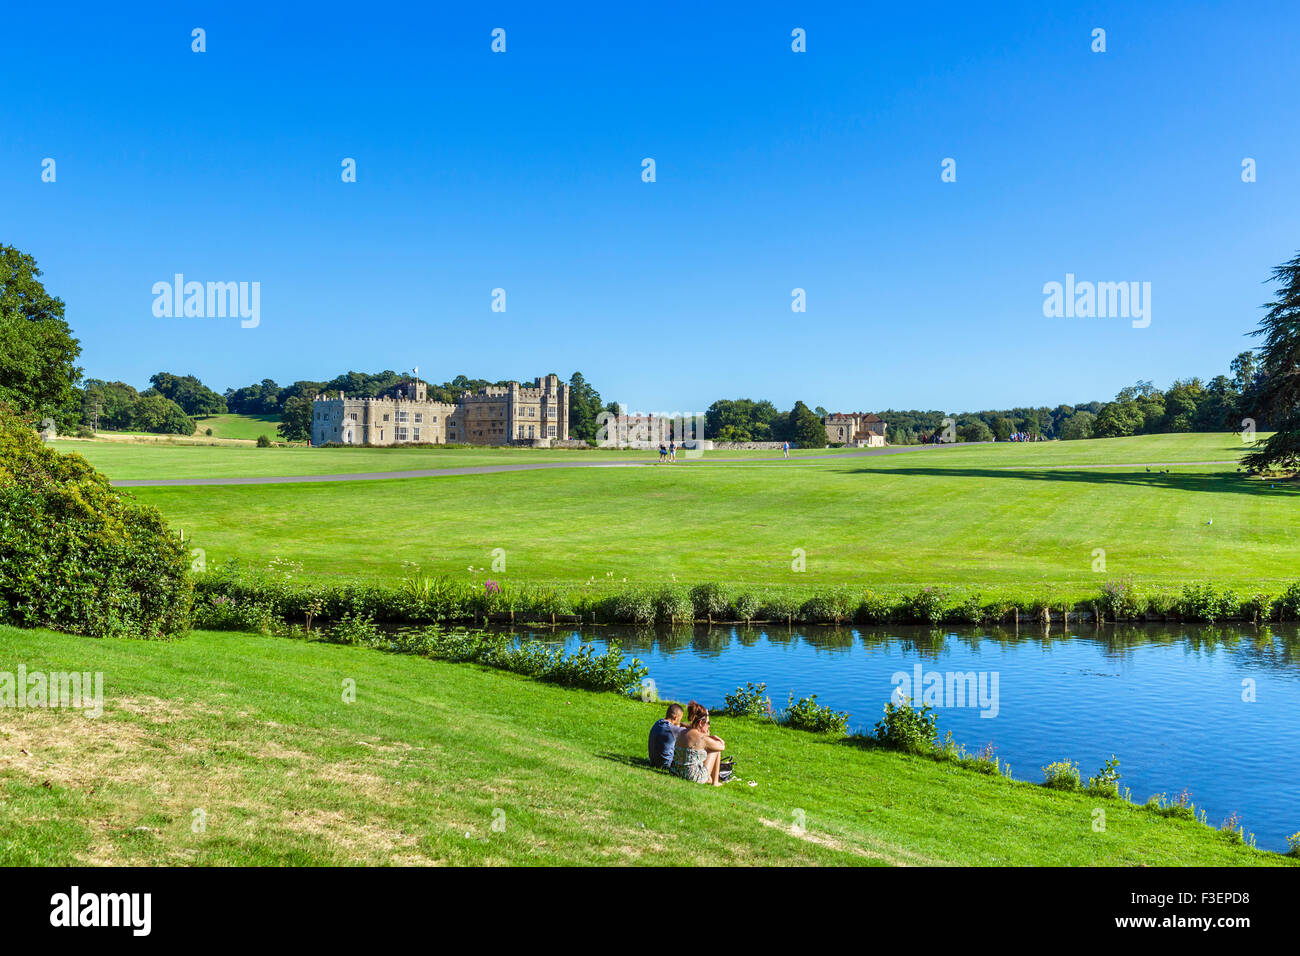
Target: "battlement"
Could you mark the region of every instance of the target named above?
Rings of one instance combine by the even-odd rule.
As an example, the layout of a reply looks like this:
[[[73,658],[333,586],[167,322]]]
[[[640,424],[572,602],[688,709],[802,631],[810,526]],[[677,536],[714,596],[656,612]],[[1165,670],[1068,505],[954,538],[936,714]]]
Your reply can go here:
[[[568,386],[555,375],[547,375],[526,386],[516,382],[481,387],[477,392],[463,391],[453,403],[427,400],[427,383],[414,378],[396,385],[380,396],[348,397],[342,392],[316,395],[312,442],[317,445],[329,442],[388,445],[410,442],[432,443],[457,442],[486,445],[515,443],[523,441],[568,441]]]

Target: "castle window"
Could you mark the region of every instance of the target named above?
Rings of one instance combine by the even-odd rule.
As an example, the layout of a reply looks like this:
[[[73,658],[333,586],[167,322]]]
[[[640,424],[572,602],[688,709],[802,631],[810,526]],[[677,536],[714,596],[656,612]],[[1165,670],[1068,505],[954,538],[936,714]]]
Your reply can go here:
[[[418,442],[420,439],[420,428],[413,428],[413,440]]]
[[[548,427],[548,437],[552,438],[556,437],[556,426],[552,425]]]
[[[416,412],[414,418],[414,422],[417,424],[421,424],[423,418],[422,413]]]

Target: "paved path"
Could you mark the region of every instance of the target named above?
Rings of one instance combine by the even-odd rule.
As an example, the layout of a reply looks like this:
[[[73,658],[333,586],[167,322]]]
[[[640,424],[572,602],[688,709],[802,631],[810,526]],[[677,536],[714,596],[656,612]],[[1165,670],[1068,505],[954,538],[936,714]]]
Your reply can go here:
[[[115,487],[238,485],[253,485],[316,482],[336,482],[441,477],[550,469],[593,468],[660,467],[658,459],[633,461],[562,461],[452,467],[420,470],[293,476],[189,478],[163,479],[123,479],[110,482]],[[807,461],[857,459],[925,450],[944,450],[971,446],[972,442],[963,444],[899,446],[831,454],[795,456],[787,460],[780,458],[715,458],[681,459],[673,465],[731,464],[796,463]]]

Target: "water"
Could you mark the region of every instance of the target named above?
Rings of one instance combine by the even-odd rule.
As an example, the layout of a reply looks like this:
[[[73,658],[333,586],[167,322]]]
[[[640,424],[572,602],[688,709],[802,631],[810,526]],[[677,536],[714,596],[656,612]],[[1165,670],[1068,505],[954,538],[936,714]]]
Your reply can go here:
[[[1286,850],[1286,836],[1300,830],[1300,793],[1290,761],[1300,749],[1300,635],[1295,627],[1255,628],[1247,625],[1118,628],[1074,626],[1044,633],[1039,626],[1014,630],[896,627],[880,630],[799,627],[549,630],[517,631],[520,635],[563,644],[572,651],[585,641],[602,648],[612,639],[647,666],[660,697],[721,707],[724,695],[749,681],[767,683],[774,707],[815,692],[819,703],[850,713],[852,729],[870,731],[895,687],[895,673],[936,672],[983,672],[987,691],[997,676],[996,706],[945,706],[937,708],[940,734],[949,731],[972,752],[991,742],[1015,778],[1038,782],[1047,763],[1067,759],[1077,762],[1084,781],[1113,754],[1119,757],[1122,782],[1137,803],[1158,792],[1173,797],[1185,789],[1215,827],[1235,812],[1263,849]],[[1254,701],[1244,701],[1253,683]]]

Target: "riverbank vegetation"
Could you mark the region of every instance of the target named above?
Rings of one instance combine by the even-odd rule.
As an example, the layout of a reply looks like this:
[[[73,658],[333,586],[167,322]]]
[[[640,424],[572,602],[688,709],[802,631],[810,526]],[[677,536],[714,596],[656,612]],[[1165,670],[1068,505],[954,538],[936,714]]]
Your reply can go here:
[[[311,619],[332,624],[350,618],[390,624],[481,623],[571,623],[645,626],[699,623],[873,625],[897,624],[948,625],[1025,625],[1086,620],[1097,622],[1279,622],[1300,620],[1300,580],[1279,591],[1244,594],[1209,583],[1191,583],[1176,591],[1143,588],[1126,579],[1110,579],[1085,600],[1055,601],[1031,596],[990,598],[962,589],[876,590],[848,587],[803,590],[791,587],[754,590],[717,583],[649,587],[605,583],[567,588],[504,583],[490,578],[411,576],[395,586],[356,582],[329,584],[302,579],[302,567],[278,560],[263,570],[232,563],[220,565],[196,578],[195,626],[273,631]]]

